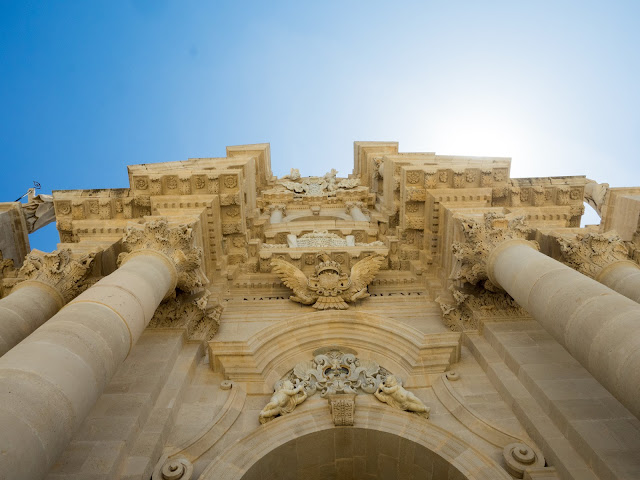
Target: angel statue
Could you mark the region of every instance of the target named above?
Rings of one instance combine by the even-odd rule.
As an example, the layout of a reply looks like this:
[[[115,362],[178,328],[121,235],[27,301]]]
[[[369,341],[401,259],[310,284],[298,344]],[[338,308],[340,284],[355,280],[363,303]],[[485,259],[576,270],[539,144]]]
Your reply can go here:
[[[386,403],[392,407],[407,411],[415,412],[429,419],[430,408],[425,406],[421,400],[416,397],[413,393],[406,390],[402,385],[399,379],[394,375],[390,375],[386,377],[385,381],[379,384],[378,388],[374,393],[375,397],[382,402]]]
[[[296,406],[303,402],[307,398],[307,394],[304,390],[304,386],[302,384],[295,388],[291,381],[285,380],[284,382],[276,384],[275,391],[269,402],[262,410],[259,415],[259,420],[262,425],[278,416],[290,413],[294,410]]]
[[[290,296],[290,300],[306,305],[311,305],[318,310],[337,309],[343,310],[348,308],[347,302],[353,302],[369,296],[367,286],[375,277],[385,260],[384,256],[376,254],[365,258],[355,264],[351,269],[350,274],[343,273],[340,264],[331,260],[328,254],[320,253],[316,256],[320,261],[315,269],[315,273],[308,278],[301,270],[282,259],[277,258],[271,261],[273,272],[277,274],[286,286],[292,290],[294,295]]]

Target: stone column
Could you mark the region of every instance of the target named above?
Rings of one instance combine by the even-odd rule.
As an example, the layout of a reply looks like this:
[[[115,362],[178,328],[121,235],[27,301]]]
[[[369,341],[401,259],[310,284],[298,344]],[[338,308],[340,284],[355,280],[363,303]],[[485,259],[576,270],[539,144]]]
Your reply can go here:
[[[346,212],[351,215],[354,221],[369,221],[369,218],[364,214],[369,212],[366,206],[363,202],[346,202]]]
[[[0,356],[3,355],[48,320],[67,303],[90,285],[88,279],[95,254],[85,255],[76,260],[71,258],[71,250],[65,249],[49,253],[40,252],[36,250],[28,254],[19,275],[27,279],[14,287],[12,293],[0,300]]]
[[[454,244],[454,254],[458,262],[454,277],[474,284],[483,283],[489,289],[504,289],[546,329],[606,388],[635,415],[640,417],[640,305],[605,286],[563,264],[537,251],[537,244],[526,240],[527,229],[519,218],[509,220],[492,214],[486,214],[484,225],[471,219],[463,222],[464,243]]]
[[[129,228],[124,237],[120,268],[94,285],[68,304],[40,328],[0,359],[0,452],[0,477],[15,479],[38,479],[43,478],[69,441],[137,340],[162,300],[178,286],[181,290],[190,291],[201,285],[200,263],[203,252],[194,246],[192,229],[186,226],[168,228],[166,221],[153,221],[140,228]]]
[[[627,248],[622,240],[616,235],[608,235],[589,233],[576,235],[573,239],[558,236],[558,242],[561,249],[563,262],[569,266],[633,300],[640,303],[640,266],[629,258]]]
[[[270,205],[270,213],[271,211],[270,222],[272,224],[281,223],[284,215],[286,214],[286,205],[280,204],[275,205]]]

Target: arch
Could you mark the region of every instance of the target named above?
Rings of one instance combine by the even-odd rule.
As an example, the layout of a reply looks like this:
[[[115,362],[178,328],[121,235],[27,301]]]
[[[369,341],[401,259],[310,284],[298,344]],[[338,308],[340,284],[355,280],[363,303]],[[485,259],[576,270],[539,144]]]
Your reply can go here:
[[[284,320],[261,330],[246,341],[230,342],[209,341],[210,357],[216,370],[221,370],[228,379],[243,382],[258,382],[264,385],[256,390],[271,394],[274,383],[287,373],[296,363],[312,359],[314,349],[335,346],[355,350],[360,358],[370,359],[403,378],[408,387],[430,386],[429,374],[444,372],[450,364],[458,360],[460,349],[460,333],[447,331],[429,334],[425,334],[410,326],[375,314],[350,309],[341,311],[331,310],[310,312]]]
[[[493,460],[450,432],[412,414],[364,402],[356,406],[355,427],[334,427],[325,401],[318,400],[293,413],[256,428],[253,432],[229,447],[205,468],[198,480],[248,480],[278,478],[301,478],[282,476],[282,470],[293,467],[290,463],[295,456],[296,467],[304,471],[305,467],[320,469],[319,460],[328,468],[340,456],[354,459],[353,470],[357,469],[355,457],[364,457],[365,469],[386,468],[378,463],[386,460],[379,455],[390,457],[388,475],[377,478],[401,478],[399,464],[412,462],[426,470],[425,464],[432,464],[432,471],[447,480],[474,480],[478,479],[513,480],[510,476]],[[413,458],[400,458],[401,445],[414,447]],[[290,462],[282,461],[289,456]],[[308,465],[315,460],[316,465]]]

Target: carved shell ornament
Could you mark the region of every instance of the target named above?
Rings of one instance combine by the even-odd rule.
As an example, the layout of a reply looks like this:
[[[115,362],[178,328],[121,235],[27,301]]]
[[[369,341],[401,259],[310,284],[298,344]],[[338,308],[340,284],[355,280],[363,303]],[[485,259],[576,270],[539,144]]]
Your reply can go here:
[[[273,272],[278,275],[285,285],[293,291],[294,295],[290,296],[290,300],[306,305],[311,305],[318,310],[333,309],[343,310],[348,308],[347,302],[353,302],[369,296],[367,289],[368,285],[375,277],[386,259],[381,255],[373,255],[365,258],[354,265],[349,274],[343,273],[341,265],[337,262],[331,260],[328,254],[323,252],[316,255],[319,262],[315,269],[315,273],[308,277],[296,267],[282,259],[278,258],[271,261]]]

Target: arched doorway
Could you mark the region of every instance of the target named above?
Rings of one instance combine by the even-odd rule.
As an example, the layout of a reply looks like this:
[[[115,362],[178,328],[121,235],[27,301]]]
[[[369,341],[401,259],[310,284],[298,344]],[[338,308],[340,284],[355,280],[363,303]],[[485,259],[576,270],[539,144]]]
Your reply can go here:
[[[277,479],[318,480],[332,479],[375,480],[418,478],[428,480],[473,480],[477,479],[512,480],[510,476],[493,460],[450,432],[410,413],[373,404],[357,405],[354,427],[334,427],[325,401],[319,401],[302,409],[256,428],[254,432],[232,445],[209,465],[200,476],[200,480],[273,480]]]

